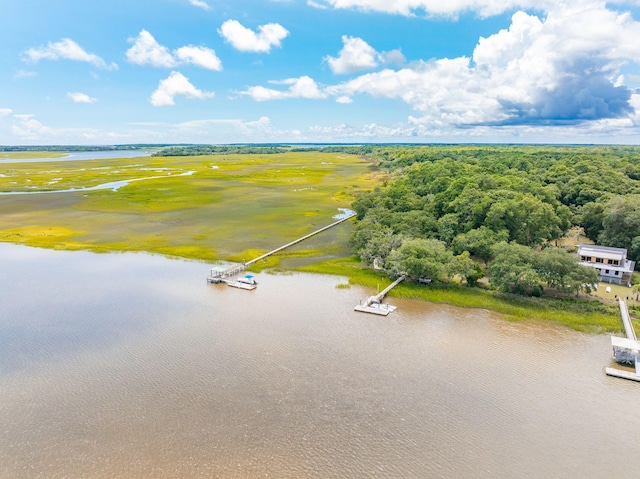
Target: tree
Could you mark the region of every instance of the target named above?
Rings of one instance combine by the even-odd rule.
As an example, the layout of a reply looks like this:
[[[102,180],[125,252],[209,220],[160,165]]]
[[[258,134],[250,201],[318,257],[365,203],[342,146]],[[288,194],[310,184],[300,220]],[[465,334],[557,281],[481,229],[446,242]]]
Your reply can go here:
[[[454,253],[459,254],[467,250],[471,255],[482,258],[486,263],[490,258],[492,253],[492,249],[495,244],[502,241],[506,242],[509,238],[509,234],[507,230],[501,230],[497,232],[482,225],[480,228],[471,230],[469,232],[457,235],[453,240],[452,245]]]
[[[454,256],[451,265],[451,273],[459,275],[466,281],[467,285],[472,286],[476,285],[479,280],[480,279],[485,276],[485,272],[479,264],[473,261],[470,257],[469,252],[465,251],[458,256]]]
[[[402,243],[402,236],[394,234],[392,229],[388,227],[383,227],[378,224],[369,221],[365,221],[358,224],[350,239],[351,244],[361,258],[361,260],[370,265],[377,259],[381,260],[384,263],[387,257],[392,250],[399,247]]]
[[[386,265],[388,270],[392,276],[396,276],[400,274],[404,273],[413,278],[426,277],[437,280],[446,280],[450,277],[453,258],[453,254],[448,250],[443,242],[433,239],[413,239],[405,242],[397,249],[392,252],[389,256]]]
[[[585,234],[592,242],[598,242],[599,236],[603,229],[603,222],[605,206],[603,203],[597,202],[592,202],[584,205],[581,211],[579,223],[583,228]]]
[[[526,246],[513,243],[508,243],[502,242],[495,245],[493,252],[494,259],[489,267],[490,279],[491,284],[500,291],[529,296],[540,296],[542,293],[542,280],[532,265],[532,257],[534,253],[532,249]]]
[[[597,271],[593,268],[580,265],[576,256],[568,253],[564,249],[549,247],[533,254],[531,258],[535,269],[548,286],[556,289],[561,292],[575,292],[577,296],[580,291],[590,292],[598,281]]]
[[[599,236],[599,243],[603,245],[622,248],[636,251],[633,242],[636,237],[640,236],[640,195],[629,195],[627,196],[618,196],[614,197],[606,204],[603,214],[603,228]],[[640,257],[628,255],[633,259],[638,260]]]

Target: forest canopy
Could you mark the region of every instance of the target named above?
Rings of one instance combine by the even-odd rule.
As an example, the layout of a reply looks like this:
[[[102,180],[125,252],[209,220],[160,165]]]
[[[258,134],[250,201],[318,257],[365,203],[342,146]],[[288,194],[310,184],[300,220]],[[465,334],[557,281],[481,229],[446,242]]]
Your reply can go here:
[[[353,204],[358,220],[351,243],[364,262],[381,264],[392,275],[422,264],[425,269],[421,274],[430,274],[445,282],[455,274],[473,284],[477,279],[479,265],[487,269],[491,283],[498,289],[526,295],[539,294],[544,287],[577,292],[595,282],[593,270],[579,266],[577,258],[554,245],[573,227],[582,227],[587,237],[597,244],[628,249],[629,259],[640,260],[640,148],[611,146],[596,147],[516,146],[475,146],[380,146],[365,153],[379,165],[392,172],[392,179],[385,184],[359,196]],[[475,266],[469,262],[469,256],[475,260]]]

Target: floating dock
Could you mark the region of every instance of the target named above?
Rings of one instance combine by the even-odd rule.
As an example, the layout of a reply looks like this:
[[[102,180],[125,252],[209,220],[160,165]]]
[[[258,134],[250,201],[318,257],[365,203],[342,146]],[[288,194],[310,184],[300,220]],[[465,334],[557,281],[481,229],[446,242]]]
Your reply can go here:
[[[354,308],[355,311],[385,316],[397,309],[396,307],[382,302],[387,293],[393,289],[398,284],[406,278],[406,275],[402,275],[395,281],[381,292],[376,295],[370,297]]]
[[[626,302],[620,299],[619,303],[622,320],[625,330],[626,338],[611,336],[611,340],[613,351],[613,358],[617,363],[632,367],[635,367],[635,372],[607,367],[605,371],[607,375],[640,382],[640,343],[637,339],[636,333],[633,327]]]
[[[249,284],[237,281],[225,281],[228,286],[246,290],[253,290],[257,288],[257,284]]]

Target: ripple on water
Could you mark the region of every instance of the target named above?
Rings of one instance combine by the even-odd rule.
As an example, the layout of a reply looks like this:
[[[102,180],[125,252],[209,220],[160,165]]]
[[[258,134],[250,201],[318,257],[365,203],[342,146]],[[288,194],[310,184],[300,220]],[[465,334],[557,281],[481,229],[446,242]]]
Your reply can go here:
[[[351,308],[370,292],[359,288],[335,289],[341,278],[303,275],[265,276],[253,293],[205,283],[207,265],[140,255],[93,255],[85,253],[47,252],[0,244],[0,257],[8,275],[0,276],[0,287],[8,295],[0,314],[0,417],[4,426],[0,441],[0,477],[93,477],[97,478],[254,477],[304,478],[399,477],[610,477],[640,466],[639,419],[626,416],[639,391],[627,382],[609,379],[601,372],[610,355],[607,336],[588,336],[547,325],[505,322],[490,313],[390,298],[399,311],[386,318],[355,313]],[[50,284],[38,290],[36,271],[46,271]],[[621,436],[626,438],[625,447],[617,447]],[[8,350],[22,358],[15,362]]]

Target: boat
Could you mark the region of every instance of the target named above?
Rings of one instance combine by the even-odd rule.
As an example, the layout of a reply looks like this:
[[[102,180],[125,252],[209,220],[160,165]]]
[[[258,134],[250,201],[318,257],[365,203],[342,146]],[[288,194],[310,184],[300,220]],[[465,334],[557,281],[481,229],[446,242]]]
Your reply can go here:
[[[245,275],[245,276],[239,279],[237,279],[237,282],[250,285],[256,285],[258,284],[256,280],[253,275]]]

